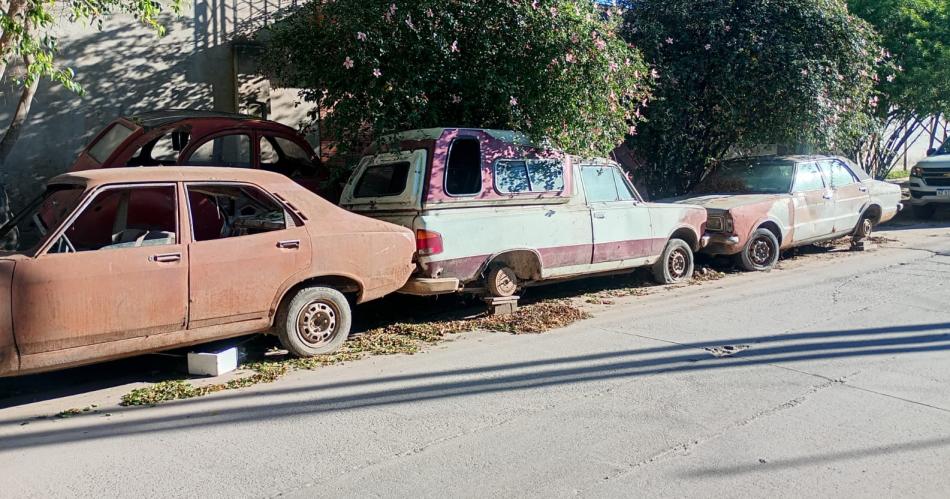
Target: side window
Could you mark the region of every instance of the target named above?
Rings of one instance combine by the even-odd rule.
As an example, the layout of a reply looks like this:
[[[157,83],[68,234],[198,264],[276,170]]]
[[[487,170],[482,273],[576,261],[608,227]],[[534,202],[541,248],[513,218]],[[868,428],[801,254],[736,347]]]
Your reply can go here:
[[[390,197],[401,194],[405,191],[410,167],[409,161],[367,166],[354,189],[354,198],[360,198]]]
[[[195,184],[187,187],[193,232],[195,241],[205,241],[244,236],[286,229],[293,224],[284,208],[257,187],[241,185],[219,184]]]
[[[172,245],[177,243],[177,210],[176,191],[174,186],[145,186],[109,189],[99,193],[67,229],[52,251],[56,253],[107,250],[134,247]]]
[[[478,194],[481,190],[482,184],[481,157],[479,140],[475,138],[459,138],[454,140],[451,146],[445,171],[445,189],[447,194],[455,196],[462,196]]]
[[[840,187],[850,185],[855,183],[855,178],[848,168],[843,164],[837,161],[830,162],[831,174],[831,182],[833,187]]]
[[[563,163],[556,160],[500,160],[495,165],[494,169],[495,185],[500,193],[513,193],[532,192],[536,193],[560,191],[564,189]]]
[[[621,201],[629,201],[638,199],[634,192],[628,183],[623,172],[618,168],[612,168],[616,182],[618,194]]]
[[[526,161],[500,161],[496,163],[494,170],[494,179],[497,190],[502,193],[515,193],[530,192],[532,189]]]
[[[204,143],[194,151],[185,163],[193,166],[218,166],[242,168],[248,168],[252,166],[250,140],[249,135],[240,134],[236,135],[228,135],[217,137]]]
[[[262,169],[279,173],[290,177],[303,176],[311,176],[315,174],[316,168],[311,159],[310,153],[294,142],[283,137],[267,136],[261,136],[259,141],[260,153],[260,164]]]
[[[582,167],[582,177],[584,182],[588,203],[609,202],[618,201],[620,198],[617,189],[617,183],[613,172],[614,168],[604,167]]]
[[[825,185],[822,172],[819,168],[817,164],[813,163],[798,164],[795,182],[794,192],[804,192],[824,189]]]

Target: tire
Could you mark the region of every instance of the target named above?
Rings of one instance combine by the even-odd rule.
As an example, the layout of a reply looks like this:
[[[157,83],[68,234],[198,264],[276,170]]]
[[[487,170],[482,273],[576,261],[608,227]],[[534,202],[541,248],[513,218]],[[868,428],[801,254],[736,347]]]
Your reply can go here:
[[[339,349],[349,336],[352,321],[350,305],[344,295],[335,289],[324,287],[308,287],[300,290],[281,311],[276,322],[278,336],[283,346],[292,354],[299,357],[308,357],[331,353]]]
[[[922,219],[929,219],[933,217],[937,208],[931,204],[926,204],[924,205],[914,205],[912,206],[914,217]]]
[[[653,266],[653,275],[656,282],[660,284],[674,284],[691,281],[694,271],[694,257],[692,249],[685,241],[678,239],[671,239],[667,244],[660,258]]]
[[[853,234],[853,241],[859,242],[870,237],[874,227],[874,222],[872,218],[864,214],[860,220]]]
[[[746,271],[767,271],[772,269],[778,262],[780,250],[780,245],[778,239],[772,231],[764,228],[760,228],[755,231],[739,256],[739,263],[742,269]]]
[[[503,265],[492,265],[486,276],[486,287],[490,296],[501,298],[505,298],[513,296],[517,293],[519,284],[517,276],[511,268]]]

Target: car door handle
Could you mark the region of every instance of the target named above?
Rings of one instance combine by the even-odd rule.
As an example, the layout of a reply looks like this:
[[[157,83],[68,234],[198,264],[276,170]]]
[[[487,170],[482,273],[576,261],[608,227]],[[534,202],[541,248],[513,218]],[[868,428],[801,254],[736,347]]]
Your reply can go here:
[[[831,200],[834,199],[834,194],[830,193],[823,195],[823,199],[827,200]]]
[[[150,257],[150,261],[158,263],[170,263],[177,262],[181,261],[182,257],[182,253],[170,253],[166,254],[161,254]]]
[[[277,243],[277,247],[284,249],[298,249],[300,246],[300,240],[284,240],[286,241],[281,241]]]
[[[604,213],[596,212],[592,215],[596,219],[605,219],[606,217],[606,215]]]
[[[868,188],[863,186],[862,186],[858,189],[862,192],[868,192]]]

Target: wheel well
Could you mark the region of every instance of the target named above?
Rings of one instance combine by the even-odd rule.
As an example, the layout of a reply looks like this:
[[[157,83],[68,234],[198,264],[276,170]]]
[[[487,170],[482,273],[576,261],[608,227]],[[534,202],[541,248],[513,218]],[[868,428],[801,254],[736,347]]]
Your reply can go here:
[[[542,267],[539,256],[535,252],[528,250],[516,250],[497,255],[492,258],[485,267],[486,270],[495,264],[502,264],[512,269],[520,280],[540,280]]]
[[[878,205],[875,204],[870,206],[865,210],[864,215],[870,217],[872,221],[875,225],[879,223],[882,215],[882,208]]]
[[[780,245],[782,244],[782,238],[783,240],[782,232],[778,225],[772,221],[767,221],[763,223],[758,227],[761,228],[766,229],[770,231],[775,235],[778,240]]]
[[[331,288],[341,292],[348,300],[354,303],[358,303],[363,294],[362,285],[354,279],[342,276],[320,276],[307,279],[295,285],[286,291],[277,305],[277,310],[286,305],[296,294],[300,290],[306,287],[321,286]]]
[[[671,235],[670,239],[678,239],[682,240],[688,244],[694,251],[699,249],[699,242],[698,237],[694,231],[688,228],[683,227],[678,229]]]

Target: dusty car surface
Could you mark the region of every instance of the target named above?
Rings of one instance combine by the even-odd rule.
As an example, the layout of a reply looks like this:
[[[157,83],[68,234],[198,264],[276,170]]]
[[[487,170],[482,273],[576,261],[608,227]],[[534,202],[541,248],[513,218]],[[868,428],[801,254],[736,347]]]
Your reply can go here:
[[[692,278],[693,252],[701,247],[706,211],[699,207],[645,203],[618,166],[607,160],[577,158],[533,145],[524,135],[498,130],[442,128],[410,131],[388,140],[383,149],[365,156],[344,188],[341,207],[410,228],[416,233],[418,270],[402,292],[411,294],[428,295],[466,291],[497,297],[514,296],[520,287],[558,279],[651,266],[659,282],[674,283]]]
[[[688,198],[680,202],[705,206],[708,211],[707,236],[710,242],[702,251],[715,255],[736,255],[741,266],[750,271],[771,269],[777,262],[783,249],[850,236],[866,239],[875,225],[892,219],[901,208],[901,192],[899,186],[870,179],[862,170],[843,158],[823,156],[787,156],[742,158],[726,162],[702,181]]]
[[[920,161],[911,170],[911,175],[909,187],[911,195],[910,204],[915,215],[922,218],[929,218],[933,216],[938,206],[950,206],[950,138],[940,148],[930,151],[927,158]]]
[[[17,250],[0,253],[0,375],[32,373],[265,331],[275,333],[292,353],[305,356],[334,351],[348,336],[351,319],[349,300],[360,304],[401,288],[413,270],[414,238],[409,230],[341,210],[283,176],[269,172],[223,168],[173,167],[148,169],[102,169],[65,174],[52,180],[44,193],[0,230],[2,235],[19,225],[20,233]]]
[[[103,129],[81,153],[70,169],[74,171],[103,168],[142,166],[171,166],[175,165],[208,166],[260,169],[283,174],[316,192],[327,175],[320,166],[319,159],[311,146],[296,130],[282,124],[246,115],[194,110],[170,109],[118,118]]]

